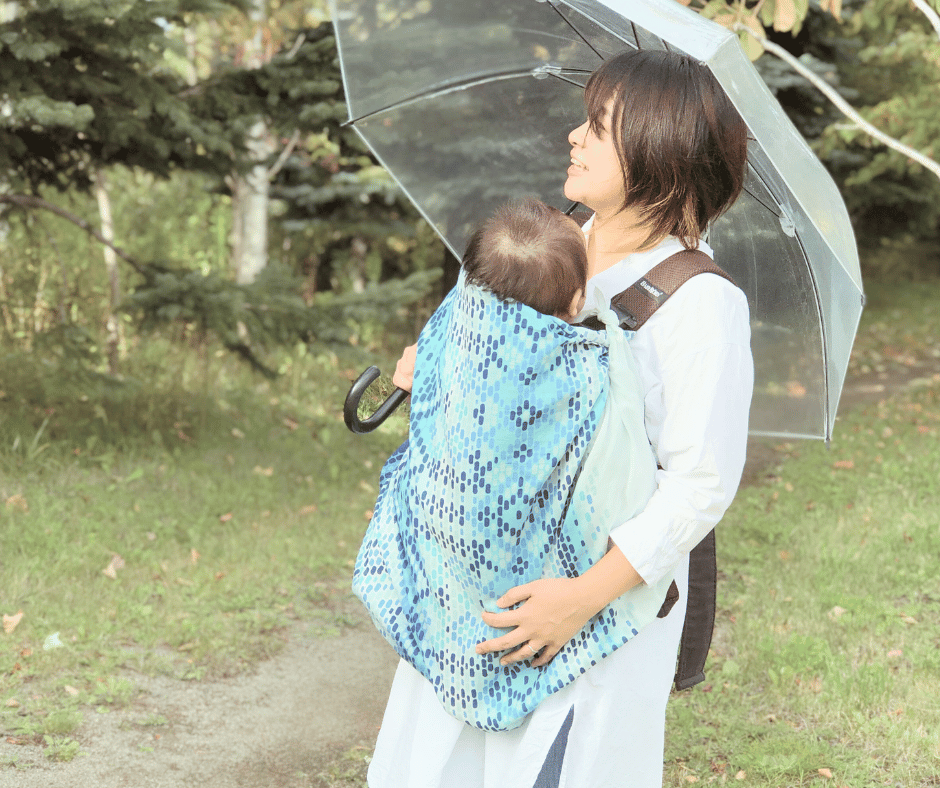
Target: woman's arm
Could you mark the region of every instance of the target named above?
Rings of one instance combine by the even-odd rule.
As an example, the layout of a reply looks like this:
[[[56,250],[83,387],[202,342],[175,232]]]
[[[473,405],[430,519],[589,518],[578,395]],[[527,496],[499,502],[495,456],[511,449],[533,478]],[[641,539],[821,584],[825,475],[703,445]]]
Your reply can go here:
[[[595,615],[616,598],[643,581],[620,550],[613,545],[605,556],[582,575],[575,578],[541,579],[512,589],[496,601],[499,607],[508,608],[524,602],[519,608],[500,613],[483,612],[483,621],[494,628],[514,628],[508,634],[477,645],[477,654],[516,649],[499,660],[504,665],[530,658],[533,666],[545,665]],[[533,659],[533,652],[541,652]]]
[[[589,619],[620,594],[643,581],[653,584],[670,572],[721,517],[736,491],[743,463],[753,376],[746,300],[741,293],[719,277],[700,276],[687,283],[646,324],[643,346],[635,339],[637,358],[647,375],[647,426],[663,470],[657,473],[657,490],[643,511],[610,533],[616,547],[580,578],[542,579],[511,590],[497,602],[503,608],[525,601],[518,609],[497,614],[483,613],[484,622],[494,627],[517,629],[479,645],[477,653],[487,653],[531,643],[532,647],[549,646],[532,665],[544,665]],[[524,646],[507,656],[511,662],[533,657],[530,650]]]

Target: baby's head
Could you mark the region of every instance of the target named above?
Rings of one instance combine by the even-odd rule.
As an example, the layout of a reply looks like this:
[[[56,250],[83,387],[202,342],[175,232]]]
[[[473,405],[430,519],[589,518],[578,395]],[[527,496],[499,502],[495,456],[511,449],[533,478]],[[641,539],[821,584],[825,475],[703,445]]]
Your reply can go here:
[[[519,301],[543,313],[570,320],[579,312],[583,303],[587,276],[587,259],[584,235],[575,221],[558,210],[533,198],[506,203],[478,228],[471,238],[463,260],[467,281],[492,292],[501,299]]]

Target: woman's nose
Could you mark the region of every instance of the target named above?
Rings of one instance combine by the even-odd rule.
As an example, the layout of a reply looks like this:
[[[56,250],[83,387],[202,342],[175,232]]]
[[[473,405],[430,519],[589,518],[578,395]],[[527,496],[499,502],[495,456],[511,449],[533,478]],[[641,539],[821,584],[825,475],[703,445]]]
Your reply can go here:
[[[571,131],[568,137],[569,144],[573,146],[583,146],[586,136],[588,127],[588,123],[586,120],[585,122]]]

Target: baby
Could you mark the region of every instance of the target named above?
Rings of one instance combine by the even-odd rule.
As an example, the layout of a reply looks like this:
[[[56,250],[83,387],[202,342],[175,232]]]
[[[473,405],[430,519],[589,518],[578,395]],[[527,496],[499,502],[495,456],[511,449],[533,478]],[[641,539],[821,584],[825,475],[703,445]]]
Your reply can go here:
[[[519,726],[537,705],[626,642],[657,614],[667,587],[646,587],[621,597],[598,614],[547,665],[501,665],[498,656],[476,654],[475,646],[501,633],[483,622],[482,611],[497,612],[497,600],[510,589],[538,579],[580,576],[607,552],[610,528],[631,518],[652,492],[655,466],[643,423],[643,407],[624,331],[595,331],[572,324],[582,306],[587,274],[586,244],[577,223],[544,203],[527,199],[503,206],[471,236],[460,279],[421,331],[416,351],[408,440],[386,461],[379,479],[379,495],[356,562],[352,585],[385,638],[431,685],[443,707],[455,718],[484,730],[506,730]],[[607,309],[604,324],[616,327],[616,315]]]
[[[504,204],[473,233],[462,262],[467,282],[489,291],[501,299],[521,302],[541,312],[570,322],[583,306],[587,274],[587,257],[584,236],[577,223],[557,209],[535,199],[525,199]]]

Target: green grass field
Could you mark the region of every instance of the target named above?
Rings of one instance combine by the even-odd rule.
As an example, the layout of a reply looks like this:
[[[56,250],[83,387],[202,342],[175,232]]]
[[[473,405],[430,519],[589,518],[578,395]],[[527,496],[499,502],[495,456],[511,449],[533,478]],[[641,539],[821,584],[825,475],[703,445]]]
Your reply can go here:
[[[272,384],[252,376],[229,357],[204,349],[184,349],[155,337],[133,352],[123,384],[26,359],[0,356],[0,604],[6,631],[0,635],[0,733],[42,746],[50,757],[68,761],[79,749],[70,736],[87,712],[131,703],[135,690],[127,668],[197,680],[236,673],[278,651],[294,620],[317,621],[325,638],[344,623],[332,600],[344,585],[375,497],[378,469],[406,432],[400,416],[367,439],[348,434],[338,412],[351,376],[376,359],[390,370],[394,336],[387,350],[296,350],[280,358],[281,378]],[[673,698],[667,731],[667,786],[723,782],[775,788],[813,784],[840,786],[940,786],[940,443],[940,377],[925,376],[900,395],[841,417],[831,448],[811,443],[780,443],[781,463],[764,484],[742,490],[719,531],[719,618],[706,685]],[[857,343],[851,373],[895,374],[940,359],[940,283],[874,291]],[[361,760],[336,764],[336,785],[361,785]]]
[[[101,379],[45,380],[40,369],[8,368],[0,401],[0,602],[7,632],[0,635],[0,732],[39,745],[49,736],[59,743],[89,709],[129,702],[135,692],[124,668],[192,680],[235,674],[278,651],[293,620],[314,620],[326,635],[343,625],[342,614],[333,610],[338,587],[347,588],[349,569],[376,495],[377,470],[407,429],[401,417],[365,441],[347,432],[340,413],[349,378],[373,360],[367,353],[349,350],[343,359],[330,351],[284,354],[280,379],[273,384],[253,376],[226,354],[183,352],[157,339],[129,364],[128,379],[120,386]],[[50,747],[50,757],[67,758],[75,753]],[[23,385],[9,385],[18,374]]]

